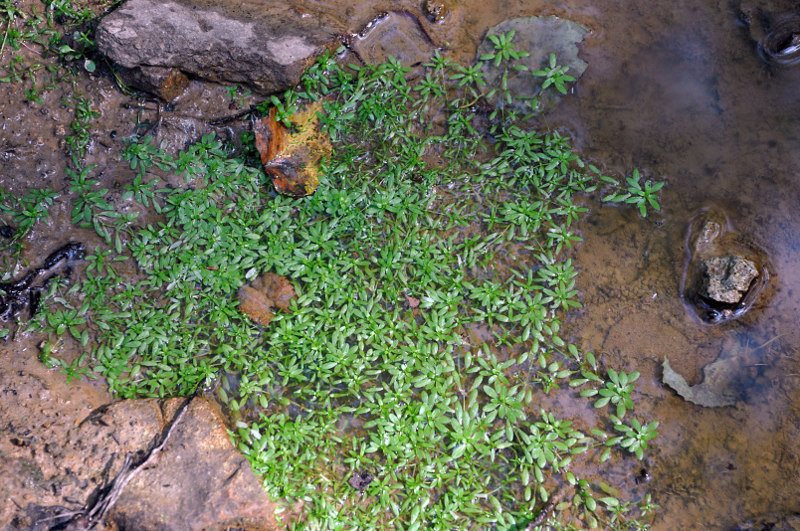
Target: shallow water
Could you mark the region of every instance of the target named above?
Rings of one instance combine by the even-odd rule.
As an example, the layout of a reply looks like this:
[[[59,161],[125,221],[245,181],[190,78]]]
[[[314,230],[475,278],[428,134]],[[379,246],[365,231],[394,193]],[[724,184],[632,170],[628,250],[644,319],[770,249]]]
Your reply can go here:
[[[663,211],[643,219],[632,209],[604,208],[592,200],[590,215],[579,225],[584,241],[578,249],[579,282],[586,309],[571,321],[572,338],[580,345],[601,354],[607,366],[642,371],[636,402],[637,415],[660,421],[660,435],[645,464],[653,479],[648,485],[661,507],[654,529],[731,529],[742,523],[800,512],[800,373],[798,303],[793,295],[800,287],[800,229],[798,180],[800,123],[800,70],[768,65],[760,58],[750,34],[739,18],[740,9],[754,6],[746,2],[682,2],[658,3],[575,0],[551,5],[529,1],[460,1],[434,37],[449,42],[455,54],[468,61],[486,29],[510,17],[549,14],[572,18],[590,29],[579,54],[590,65],[570,96],[548,118],[549,125],[569,133],[582,155],[615,176],[628,175],[637,166],[647,178],[668,181],[662,192]],[[703,206],[724,210],[736,229],[754,239],[768,254],[774,270],[770,288],[743,318],[715,327],[698,322],[680,300],[680,281],[685,259],[685,239],[689,221]],[[693,385],[703,380],[703,367],[731,348],[741,353],[741,377],[746,384],[736,406],[712,409],[689,404],[661,382],[663,357]],[[635,491],[637,470],[623,471],[620,482]],[[370,8],[354,8],[349,21],[370,19]],[[759,6],[779,13],[788,6],[775,2]],[[336,11],[331,2],[309,2],[332,12]]]
[[[646,485],[636,484],[641,468],[614,467],[614,482],[635,495],[650,491],[661,508],[654,529],[732,529],[740,522],[800,512],[800,331],[797,326],[798,303],[793,295],[800,287],[800,193],[797,189],[800,146],[800,68],[782,69],[764,64],[739,16],[739,2],[680,2],[660,3],[572,0],[552,5],[537,1],[461,0],[442,24],[428,27],[431,39],[462,61],[470,61],[486,29],[510,17],[554,14],[576,20],[591,29],[580,48],[589,67],[573,91],[547,119],[549,126],[568,132],[582,156],[617,177],[639,167],[648,178],[668,181],[662,192],[663,211],[642,219],[634,209],[605,207],[589,198],[590,214],[578,225],[584,240],[576,252],[584,309],[570,318],[571,336],[578,345],[598,353],[607,367],[642,371],[635,399],[637,416],[662,423],[644,464],[653,480]],[[684,263],[686,229],[693,214],[707,205],[724,210],[737,230],[749,235],[768,252],[773,268],[772,288],[742,319],[717,326],[700,324],[681,302],[679,285]],[[3,164],[4,185],[13,190],[29,185],[63,187],[58,169],[65,163],[50,124],[66,120],[56,92],[45,96],[50,114],[32,118],[29,107],[12,103],[22,95],[4,86],[3,149],[15,150]],[[702,369],[724,350],[739,349],[746,386],[736,406],[709,410],[684,401],[660,381],[663,357],[693,385],[702,379]],[[100,165],[118,155],[119,147],[109,131],[127,130],[138,112],[117,108],[122,99],[107,79],[86,80],[106,106],[89,157]],[[383,9],[404,9],[419,13],[418,1],[385,3],[308,0],[302,4],[309,13],[336,19],[351,32],[357,32]],[[226,105],[222,92],[211,97],[187,96],[180,110],[193,115],[200,98],[211,108]],[[51,213],[56,226],[68,225],[68,204],[59,201]],[[50,249],[61,241],[64,234],[36,233],[37,245]],[[108,180],[125,182],[128,172],[109,168]],[[91,242],[90,231],[74,231],[73,238]],[[591,411],[574,411],[576,417],[593,415]]]

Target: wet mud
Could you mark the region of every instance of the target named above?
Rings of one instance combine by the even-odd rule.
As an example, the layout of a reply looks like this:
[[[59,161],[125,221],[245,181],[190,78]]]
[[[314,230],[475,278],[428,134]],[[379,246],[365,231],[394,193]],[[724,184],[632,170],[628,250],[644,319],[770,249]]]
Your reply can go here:
[[[777,26],[744,20],[743,10],[763,7],[750,2],[662,3],[569,0],[555,5],[539,1],[466,0],[448,3],[448,15],[430,24],[419,2],[344,2],[329,0],[297,2],[309,16],[330,17],[356,35],[381,12],[405,10],[417,14],[431,42],[457,60],[471,61],[485,30],[508,18],[549,14],[574,20],[590,30],[578,49],[589,66],[574,89],[545,120],[545,125],[569,134],[582,156],[617,177],[639,167],[647,178],[668,181],[662,192],[662,210],[642,219],[634,208],[602,207],[598,197],[586,198],[590,211],[578,226],[583,240],[575,254],[584,309],[570,316],[570,336],[576,344],[597,353],[607,367],[642,372],[634,399],[636,417],[661,422],[645,463],[616,463],[608,474],[631,498],[651,491],[660,507],[654,529],[733,529],[748,522],[777,521],[800,510],[800,330],[798,326],[800,278],[800,190],[797,186],[800,163],[800,68],[765,57],[764,45],[784,56],[794,52],[794,29],[774,43],[768,38]],[[5,191],[24,194],[29,188],[49,187],[61,194],[50,211],[50,226],[39,224],[26,241],[22,260],[35,265],[67,241],[81,241],[89,251],[102,244],[92,230],[71,228],[64,139],[73,112],[62,105],[59,90],[44,93],[42,104],[26,103],[23,86],[1,83],[0,181]],[[193,82],[169,107],[123,95],[108,76],[85,74],[79,85],[101,114],[93,123],[87,159],[102,172],[102,186],[117,190],[135,176],[119,159],[125,138],[150,131],[173,150],[211,130],[234,138],[239,124],[209,125],[209,121],[237,113],[223,87]],[[36,489],[53,489],[46,461],[34,462],[24,455],[25,437],[50,438],[108,399],[101,382],[67,382],[65,375],[39,365],[36,339],[21,337],[15,345],[0,343],[0,378],[5,384],[0,450],[29,472],[30,485],[16,485],[14,503],[23,507]],[[694,215],[708,206],[724,211],[738,231],[760,244],[769,259],[771,294],[757,299],[736,319],[712,326],[698,320],[683,301],[681,280],[686,262],[686,233]],[[741,393],[733,406],[708,409],[686,401],[662,382],[663,358],[693,386],[702,382],[704,368],[734,346],[738,352]],[[781,13],[792,7],[790,2],[765,2],[762,12]],[[59,355],[68,359],[80,354],[76,344],[65,343]],[[591,419],[593,411],[563,404],[577,418]],[[417,36],[416,21],[403,31]],[[15,279],[25,271],[10,272]]]

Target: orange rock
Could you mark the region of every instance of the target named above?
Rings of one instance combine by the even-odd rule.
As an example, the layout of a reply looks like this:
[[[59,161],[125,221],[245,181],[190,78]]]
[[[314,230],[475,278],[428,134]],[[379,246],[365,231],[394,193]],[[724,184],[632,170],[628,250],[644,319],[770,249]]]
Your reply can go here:
[[[272,179],[276,190],[280,193],[297,197],[307,196],[314,192],[319,185],[319,163],[325,157],[330,155],[332,149],[328,135],[322,131],[317,112],[321,111],[321,102],[316,102],[295,113],[292,117],[292,130],[288,129],[276,120],[276,108],[271,109],[269,116],[255,122],[253,126],[256,146],[261,156],[261,160],[266,172]]]
[[[250,319],[263,326],[268,326],[275,314],[273,310],[279,309],[287,312],[291,300],[296,296],[293,286],[286,278],[272,273],[266,273],[257,278],[249,285],[242,286],[238,292],[239,305],[242,312],[247,315]]]

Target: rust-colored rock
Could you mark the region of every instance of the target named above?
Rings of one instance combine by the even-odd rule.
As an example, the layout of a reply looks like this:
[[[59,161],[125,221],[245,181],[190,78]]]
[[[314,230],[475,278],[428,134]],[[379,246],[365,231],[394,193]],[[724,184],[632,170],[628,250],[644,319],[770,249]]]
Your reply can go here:
[[[121,69],[120,74],[123,80],[135,88],[155,95],[167,102],[171,102],[181,94],[185,90],[189,83],[189,78],[182,72],[176,68],[144,65],[129,69]]]
[[[321,102],[316,102],[293,114],[292,119],[292,127],[291,131],[276,120],[277,109],[273,108],[268,116],[254,123],[255,142],[266,172],[272,179],[274,186],[279,193],[296,197],[311,195],[319,185],[319,162],[331,154],[331,146],[329,136],[322,131],[317,112],[321,112]]]
[[[251,319],[262,326],[268,326],[274,316],[274,309],[288,310],[291,299],[295,298],[294,288],[286,278],[272,273],[266,273],[249,284],[239,289],[238,296],[240,309]]]

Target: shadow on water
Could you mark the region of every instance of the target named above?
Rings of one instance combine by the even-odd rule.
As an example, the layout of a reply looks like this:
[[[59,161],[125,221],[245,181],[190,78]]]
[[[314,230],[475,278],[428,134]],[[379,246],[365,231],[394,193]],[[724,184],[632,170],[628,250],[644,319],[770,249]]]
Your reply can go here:
[[[742,24],[736,3],[699,6],[678,3],[610,16],[609,12],[588,23],[595,35],[583,45],[583,56],[590,65],[579,86],[577,97],[565,102],[551,122],[571,129],[583,153],[606,164],[609,171],[627,173],[636,165],[653,178],[669,181],[663,193],[664,210],[643,220],[633,211],[594,208],[582,225],[584,241],[577,254],[586,312],[573,322],[574,339],[583,346],[598,349],[612,367],[635,367],[642,372],[637,412],[661,421],[659,438],[653,453],[651,486],[662,509],[656,529],[732,529],[741,523],[767,521],[798,512],[800,380],[796,292],[799,287],[798,244],[798,123],[800,70],[765,63],[759,57],[751,33]],[[689,222],[702,207],[723,209],[736,229],[764,248],[773,266],[771,296],[762,296],[742,318],[718,325],[702,324],[681,301],[680,280],[686,257],[685,240]],[[663,357],[693,385],[702,382],[703,368],[733,349],[739,357],[736,377],[743,388],[734,406],[710,409],[686,402],[661,382]]]

